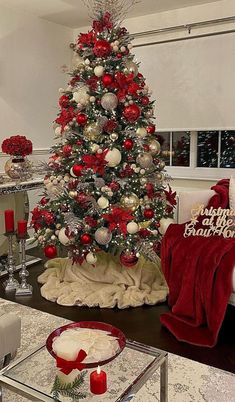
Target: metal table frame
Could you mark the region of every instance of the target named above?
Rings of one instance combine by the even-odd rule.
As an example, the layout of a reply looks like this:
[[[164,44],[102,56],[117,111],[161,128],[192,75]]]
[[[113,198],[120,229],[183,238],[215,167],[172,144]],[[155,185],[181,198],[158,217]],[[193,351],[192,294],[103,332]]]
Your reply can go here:
[[[158,368],[160,368],[160,402],[168,402],[168,356],[167,352],[159,350],[155,348],[131,340],[127,340],[126,347],[156,357],[123,393],[115,402],[126,402],[131,400]],[[3,391],[1,385],[1,383],[11,388],[19,394],[26,395],[34,398],[31,401],[50,402],[54,401],[53,396],[50,397],[35,389],[20,383],[6,376],[9,371],[17,365],[45,347],[45,345],[35,348],[30,354],[22,357],[0,371],[0,402],[3,402]]]

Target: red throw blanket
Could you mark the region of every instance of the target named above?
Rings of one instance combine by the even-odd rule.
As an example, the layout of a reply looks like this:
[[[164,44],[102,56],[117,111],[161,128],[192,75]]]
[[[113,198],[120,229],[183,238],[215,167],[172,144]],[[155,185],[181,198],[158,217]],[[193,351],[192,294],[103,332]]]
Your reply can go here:
[[[161,323],[165,326],[175,335],[178,340],[202,346],[212,347],[216,344],[220,328],[222,324],[226,310],[227,304],[232,291],[232,272],[235,265],[235,238],[229,239],[225,239],[222,237],[215,236],[207,238],[198,236],[194,237],[183,237],[185,225],[174,224],[170,225],[163,240],[161,253],[162,267],[165,277],[169,287],[169,304],[171,308],[171,312],[161,315]],[[212,188],[217,192],[210,201],[209,206],[221,207],[226,208],[228,205],[228,186],[229,180],[220,182]]]

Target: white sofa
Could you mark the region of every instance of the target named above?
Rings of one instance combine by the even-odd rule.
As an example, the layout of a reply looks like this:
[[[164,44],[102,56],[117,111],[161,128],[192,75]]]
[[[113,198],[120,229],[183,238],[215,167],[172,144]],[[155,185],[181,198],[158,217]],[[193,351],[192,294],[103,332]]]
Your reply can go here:
[[[178,223],[184,223],[190,220],[191,218],[191,210],[195,205],[200,204],[207,205],[210,199],[215,193],[213,190],[197,190],[195,191],[187,191],[179,192],[178,197],[178,204],[177,219]],[[230,297],[229,304],[231,304],[235,306],[235,266],[234,268],[232,278],[232,286],[233,292]]]

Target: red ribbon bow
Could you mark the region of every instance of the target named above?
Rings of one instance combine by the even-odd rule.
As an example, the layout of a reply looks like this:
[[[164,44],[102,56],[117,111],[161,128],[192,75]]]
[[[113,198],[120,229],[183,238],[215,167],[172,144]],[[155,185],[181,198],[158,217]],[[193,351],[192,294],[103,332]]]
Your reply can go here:
[[[56,359],[57,368],[59,368],[61,372],[62,372],[67,375],[74,369],[76,369],[80,370],[80,371],[86,367],[86,366],[82,361],[87,357],[87,353],[83,350],[81,349],[79,352],[77,357],[75,361],[68,361],[61,358],[57,356]]]

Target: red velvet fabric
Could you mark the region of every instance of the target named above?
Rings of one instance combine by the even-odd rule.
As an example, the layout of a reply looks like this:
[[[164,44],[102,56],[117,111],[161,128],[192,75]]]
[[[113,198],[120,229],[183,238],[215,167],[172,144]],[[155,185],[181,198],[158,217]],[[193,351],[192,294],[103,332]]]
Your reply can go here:
[[[201,346],[213,347],[216,344],[220,328],[222,324],[226,310],[227,304],[232,291],[232,272],[235,265],[235,238],[229,239],[225,239],[222,237],[215,236],[207,238],[198,236],[194,237],[183,237],[185,225],[174,224],[170,225],[163,240],[161,254],[163,272],[169,287],[169,296],[168,301],[172,311],[161,316],[161,323],[171,331],[178,340]],[[216,192],[216,195],[212,197],[208,206],[222,207],[225,208],[228,206],[228,185],[229,181],[221,181],[213,188]]]

